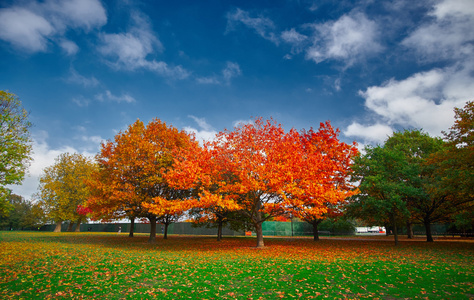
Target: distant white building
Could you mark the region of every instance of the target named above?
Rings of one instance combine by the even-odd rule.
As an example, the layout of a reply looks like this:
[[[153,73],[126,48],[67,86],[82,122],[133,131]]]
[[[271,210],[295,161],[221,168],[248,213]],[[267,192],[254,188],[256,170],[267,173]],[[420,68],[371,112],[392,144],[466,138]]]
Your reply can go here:
[[[373,227],[356,227],[356,234],[385,234],[386,232],[385,227],[375,226],[371,226]]]

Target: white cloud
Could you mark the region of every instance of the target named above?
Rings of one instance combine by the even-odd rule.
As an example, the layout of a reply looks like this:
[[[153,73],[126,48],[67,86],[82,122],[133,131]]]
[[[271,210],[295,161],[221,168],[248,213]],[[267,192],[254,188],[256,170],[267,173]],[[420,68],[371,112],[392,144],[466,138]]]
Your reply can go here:
[[[361,138],[366,141],[381,143],[387,139],[393,133],[393,129],[389,126],[384,124],[367,125],[363,125],[354,121],[352,124],[348,126],[346,130],[344,130],[343,134],[348,137],[357,137]]]
[[[133,98],[133,97],[128,94],[123,94],[119,96],[114,95],[108,90],[107,90],[103,93],[98,94],[94,97],[98,100],[101,101],[107,101],[121,103],[119,102],[132,103],[137,101]]]
[[[98,146],[104,141],[105,141],[102,137],[98,136],[80,136],[81,140],[85,142],[90,142],[97,145]]]
[[[207,123],[205,119],[206,118],[200,118],[190,115],[189,117],[193,119],[198,125],[201,129],[207,131],[211,131],[213,130],[212,126]]]
[[[200,77],[196,78],[196,81],[200,84],[221,84],[221,81],[215,76],[212,76],[208,77]]]
[[[10,43],[15,47],[23,51],[30,52],[46,52],[50,43],[56,43],[69,55],[75,54],[78,50],[77,45],[63,38],[63,37],[69,29],[82,29],[88,31],[94,28],[98,28],[102,26],[106,23],[107,19],[104,8],[99,0],[72,0],[66,1],[51,0],[43,2],[29,2],[24,6],[14,6],[0,9],[0,39]]]
[[[254,122],[254,120],[250,119],[248,120],[238,120],[233,122],[233,127],[237,127],[249,124],[253,124]]]
[[[79,46],[75,43],[72,41],[65,39],[61,39],[58,43],[61,48],[67,55],[71,56],[76,54],[79,50]]]
[[[58,43],[59,45],[64,51],[67,55],[71,56],[76,54],[79,50],[79,48],[77,44],[69,40],[65,39],[61,39]]]
[[[0,29],[0,39],[11,43],[16,47],[29,52],[36,52],[45,51],[48,46],[48,40],[55,32],[55,28],[43,17],[23,8],[13,7],[13,8],[0,9]]]
[[[152,71],[153,71],[162,76],[171,79],[176,79],[180,80],[185,79],[191,75],[189,71],[185,69],[181,66],[170,66],[166,63],[162,61],[157,62],[156,60],[150,61],[145,60],[141,61],[143,67]]]
[[[336,21],[330,21],[323,24],[317,24],[313,25],[315,32],[313,38],[313,45],[306,50],[306,58],[319,63],[325,60],[340,60],[344,61],[346,65],[350,66],[357,61],[366,57],[380,52],[383,48],[377,40],[379,35],[377,24],[373,21],[369,20],[363,13],[352,13],[344,15]]]
[[[429,61],[443,59],[457,59],[469,57],[472,59],[474,52],[473,39],[474,41],[474,3],[470,0],[445,0],[435,4],[430,14],[432,18],[414,31],[401,43],[405,46],[414,49],[422,58]]]
[[[229,83],[231,79],[240,75],[241,75],[241,71],[240,66],[236,63],[231,62],[227,62],[226,66],[227,67],[223,69],[222,74],[224,79],[226,83]]]
[[[134,33],[131,32],[115,34],[105,34],[101,37],[103,43],[99,50],[104,55],[114,58],[116,66],[132,70],[138,68],[142,67],[147,64],[146,57],[148,55],[154,51],[154,44],[158,44],[158,40],[152,36],[140,34],[141,30]]]
[[[264,17],[251,17],[249,13],[241,9],[237,8],[232,12],[227,13],[227,27],[226,32],[234,31],[238,24],[243,24],[247,27],[255,30],[257,34],[266,39],[269,40],[278,45],[279,43],[279,39],[273,31],[275,27],[274,23],[268,18]]]
[[[379,118],[390,124],[395,124],[407,128],[412,127],[422,129],[434,136],[440,136],[442,131],[451,127],[454,121],[453,107],[463,107],[466,102],[471,99],[474,94],[474,78],[472,74],[473,66],[465,65],[461,67],[453,67],[442,69],[435,69],[430,71],[417,73],[403,80],[392,79],[379,86],[372,86],[358,93],[365,99],[365,106]]]
[[[203,144],[203,142],[210,141],[214,139],[217,133],[210,124],[209,125],[205,119],[206,118],[200,118],[190,115],[189,117],[193,119],[197,124],[199,128],[199,129],[193,128],[195,127],[190,127],[188,126],[184,127],[184,130],[189,133],[192,133],[200,143],[201,144]]]
[[[308,37],[305,35],[298,32],[293,28],[292,29],[284,31],[280,34],[281,40],[282,40],[286,43],[291,45],[291,54],[286,54],[283,58],[288,60],[292,59],[294,54],[298,54],[305,50],[303,48],[307,47]]]
[[[433,136],[441,136],[441,132],[446,130],[454,124],[454,107],[463,107],[467,101],[472,100],[474,93],[474,47],[472,43],[474,39],[474,6],[470,0],[445,0],[433,2],[433,6],[424,20],[401,44],[406,47],[413,49],[421,62],[441,62],[446,66],[413,74],[403,79],[391,79],[379,85],[371,86],[358,93],[365,99],[365,106],[375,120],[378,125],[389,127],[422,129]],[[370,126],[354,123],[345,130],[346,135],[357,136],[368,141],[380,141],[380,135],[376,129],[383,131],[381,126]]]
[[[299,47],[302,43],[306,41],[308,38],[307,36],[297,32],[293,27],[292,29],[285,31],[284,30],[281,34],[281,38],[283,41],[292,45],[295,47]]]
[[[341,78],[337,78],[334,82],[334,88],[336,91],[340,91],[341,89]]]
[[[240,67],[237,63],[231,62],[227,62],[225,67],[221,72],[221,76],[215,75],[207,77],[198,77],[197,76],[196,81],[201,84],[225,84],[229,85],[232,79],[241,75],[241,71]]]
[[[21,185],[13,185],[8,187],[15,193],[22,196],[26,199],[31,199],[31,196],[38,191],[37,190],[39,183],[39,179],[43,172],[44,168],[52,165],[60,154],[68,152],[71,153],[80,153],[88,157],[93,158],[95,154],[87,152],[80,152],[76,149],[70,146],[66,146],[55,149],[50,148],[46,140],[48,136],[46,132],[43,132],[33,138],[33,160],[28,170],[28,174],[25,178]]]
[[[94,28],[98,28],[106,24],[107,20],[106,12],[100,1],[96,0],[70,0],[66,1],[62,0],[51,0],[44,2],[43,10],[50,18],[55,27],[60,28],[65,27],[80,28],[89,31]]]
[[[161,52],[163,48],[162,44],[152,31],[151,26],[146,17],[137,13],[132,14],[133,26],[127,32],[111,34],[101,34],[101,43],[99,50],[108,60],[109,65],[117,69],[133,70],[140,69],[147,69],[167,78],[174,79],[185,79],[191,74],[181,66],[170,66],[166,63],[162,61],[157,61],[147,57],[157,52]]]
[[[89,78],[82,75],[77,72],[74,68],[70,68],[70,72],[69,76],[65,79],[66,82],[73,83],[81,85],[85,87],[95,87],[99,85],[99,81],[93,76]]]
[[[87,107],[90,103],[91,102],[90,99],[84,98],[83,96],[79,96],[72,99],[73,104],[74,103],[80,107]]]

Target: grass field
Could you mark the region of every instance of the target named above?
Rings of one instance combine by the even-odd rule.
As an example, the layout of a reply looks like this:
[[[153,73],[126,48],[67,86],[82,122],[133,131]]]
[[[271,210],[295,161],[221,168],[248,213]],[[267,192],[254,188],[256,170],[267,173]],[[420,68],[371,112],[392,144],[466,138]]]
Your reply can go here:
[[[172,236],[167,240],[159,239],[155,245],[148,245],[146,234],[128,238],[126,234],[65,233],[0,232],[0,299],[224,299],[260,299],[295,298],[310,299],[315,298],[362,299],[474,299],[474,243],[461,241],[403,242],[396,248],[392,241],[324,239],[316,243],[309,239],[266,238],[266,249],[254,249],[255,242],[254,238],[226,238],[220,242],[204,237]]]

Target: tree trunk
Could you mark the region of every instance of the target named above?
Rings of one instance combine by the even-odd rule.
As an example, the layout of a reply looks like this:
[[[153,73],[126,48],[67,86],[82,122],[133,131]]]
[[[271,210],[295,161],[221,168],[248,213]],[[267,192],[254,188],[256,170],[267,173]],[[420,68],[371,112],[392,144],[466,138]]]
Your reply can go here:
[[[395,217],[396,216],[392,215],[390,217],[392,225],[394,237],[395,245],[397,246],[399,244],[398,237],[397,225],[396,222]]]
[[[424,223],[426,233],[427,241],[428,242],[434,242],[432,235],[431,228],[431,222],[429,220],[425,220]]]
[[[314,241],[318,241],[319,239],[319,235],[318,228],[319,222],[317,221],[313,221],[312,223],[313,227],[313,231]]]
[[[68,228],[67,227],[67,232],[72,232],[73,231],[73,227],[74,223],[71,221],[69,221]]]
[[[414,238],[413,229],[412,223],[409,221],[407,221],[407,237],[408,239],[412,239]]]
[[[384,224],[384,225],[386,232],[386,236],[389,236],[391,233],[391,225],[387,224]]]
[[[55,226],[54,232],[61,232],[61,229],[62,221],[60,221],[56,223],[56,228]]]
[[[165,224],[164,222],[164,237],[162,238],[167,239],[168,228],[169,224],[167,221]]]
[[[218,223],[217,241],[221,241],[222,237],[222,233],[223,221],[222,222],[221,218],[219,218]]]
[[[258,248],[262,248],[264,247],[263,232],[262,226],[262,222],[259,222],[254,224],[256,232],[257,239],[257,243],[256,247]]]
[[[81,216],[77,221],[76,225],[75,232],[80,232],[80,227],[82,220]]]
[[[130,226],[129,237],[133,237],[134,235],[134,226],[135,218],[133,217],[130,218],[131,223]]]
[[[398,235],[398,231],[397,226],[395,221],[393,225],[393,229],[394,235],[395,245],[398,245],[399,244]]]
[[[155,243],[156,241],[156,216],[152,216],[154,217],[149,217],[150,225],[150,234],[148,242],[151,243]]]

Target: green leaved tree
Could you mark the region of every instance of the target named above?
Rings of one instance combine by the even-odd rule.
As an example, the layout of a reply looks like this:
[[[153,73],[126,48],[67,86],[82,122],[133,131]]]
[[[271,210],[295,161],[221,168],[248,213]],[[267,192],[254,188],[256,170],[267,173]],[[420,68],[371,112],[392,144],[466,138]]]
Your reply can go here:
[[[2,218],[0,215],[0,227],[9,230],[18,230],[31,229],[35,227],[42,222],[36,213],[36,209],[34,205],[29,201],[20,196],[15,194],[11,194],[8,198],[8,202],[12,205],[13,208],[10,212],[8,217],[3,216]]]
[[[404,200],[405,191],[408,187],[405,181],[400,180],[399,176],[395,170],[399,170],[403,168],[404,158],[402,153],[380,146],[373,147],[368,145],[365,149],[365,154],[361,155],[355,159],[353,167],[353,181],[359,182],[359,194],[352,197],[347,212],[353,217],[363,219],[373,224],[390,224],[393,230],[395,240],[395,244],[398,244],[398,227],[409,215],[407,204]]]
[[[366,154],[359,157],[355,160],[354,171],[354,179],[361,182],[359,187],[361,194],[355,196],[349,206],[349,214],[366,220],[370,223],[390,224],[394,234],[396,245],[398,241],[398,229],[400,225],[417,221],[425,225],[427,237],[427,241],[432,241],[431,226],[433,222],[444,220],[445,215],[443,207],[439,207],[438,202],[429,195],[426,187],[429,180],[430,167],[425,163],[429,156],[443,149],[443,141],[438,138],[434,138],[419,130],[406,130],[401,132],[396,132],[385,142],[384,146],[366,147]]]
[[[410,212],[410,216],[407,220],[408,224],[412,222],[418,222],[424,225],[428,243],[433,241],[431,229],[431,225],[436,222],[443,222],[448,220],[446,210],[450,205],[449,203],[443,203],[428,193],[427,186],[430,181],[430,175],[433,171],[433,166],[426,164],[427,159],[433,154],[443,150],[444,142],[439,138],[434,138],[419,130],[406,130],[402,132],[396,132],[386,142],[384,147],[403,154],[403,163],[400,169],[392,170],[399,176],[399,180],[403,181],[405,188],[402,192],[402,196]],[[407,229],[410,230],[410,225]]]
[[[0,108],[1,112],[0,119],[0,125],[1,129],[0,134],[0,215],[6,215],[12,207],[7,200],[9,196],[10,192],[6,185],[19,184],[23,180],[28,164],[31,159],[32,142],[29,132],[31,124],[28,120],[28,112],[23,108],[19,99],[13,94],[4,91],[0,91]]]

